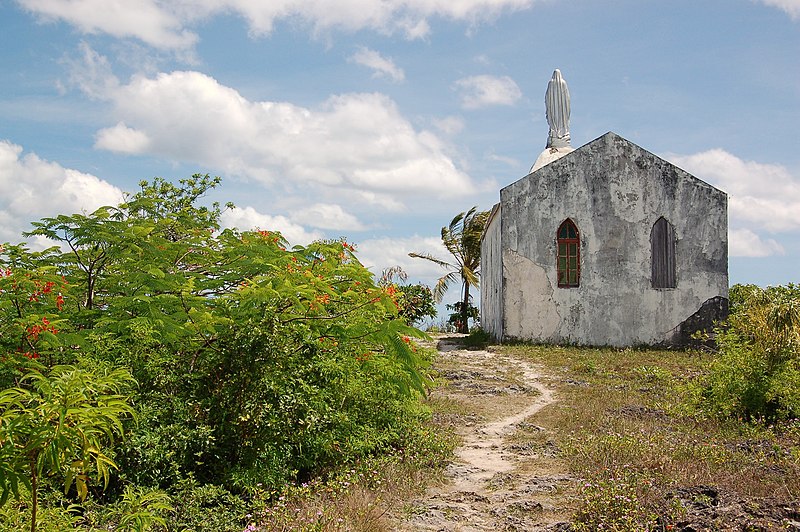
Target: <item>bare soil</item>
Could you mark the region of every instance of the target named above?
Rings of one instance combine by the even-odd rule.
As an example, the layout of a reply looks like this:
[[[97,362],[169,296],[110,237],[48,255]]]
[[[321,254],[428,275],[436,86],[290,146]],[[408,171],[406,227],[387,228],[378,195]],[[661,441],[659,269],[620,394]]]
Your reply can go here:
[[[537,425],[537,413],[556,404],[557,398],[541,368],[522,358],[485,350],[460,349],[457,337],[438,338],[437,370],[448,383],[434,390],[432,400],[439,404],[436,422],[450,426],[462,441],[456,450],[456,459],[448,466],[442,483],[426,492],[424,496],[409,503],[396,518],[395,530],[414,531],[434,530],[443,531],[569,530],[571,492],[576,482],[558,457],[558,450],[547,429]]]

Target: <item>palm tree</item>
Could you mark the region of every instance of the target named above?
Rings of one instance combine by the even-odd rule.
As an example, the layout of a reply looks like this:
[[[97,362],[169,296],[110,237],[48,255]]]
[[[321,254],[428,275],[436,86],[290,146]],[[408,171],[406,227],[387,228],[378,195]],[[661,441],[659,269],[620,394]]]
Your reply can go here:
[[[441,236],[443,244],[453,257],[452,263],[427,254],[410,252],[408,256],[429,260],[449,270],[445,275],[438,279],[433,291],[435,301],[439,303],[452,283],[459,279],[462,283],[462,296],[460,308],[461,318],[457,324],[458,332],[467,333],[470,297],[470,287],[479,287],[479,278],[481,243],[481,236],[489,215],[489,211],[477,211],[477,207],[472,207],[469,211],[460,213],[453,218],[449,225],[441,229]]]

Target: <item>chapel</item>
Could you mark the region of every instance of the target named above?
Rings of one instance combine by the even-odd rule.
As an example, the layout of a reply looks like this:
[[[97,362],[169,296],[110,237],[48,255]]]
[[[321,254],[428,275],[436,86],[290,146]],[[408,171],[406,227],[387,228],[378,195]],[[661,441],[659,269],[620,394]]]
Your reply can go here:
[[[570,95],[561,73],[556,69],[545,93],[546,116],[550,128],[547,145],[527,175],[500,190],[500,201],[492,208],[481,242],[481,326],[498,341],[525,340],[534,342],[623,347],[645,345],[682,345],[691,342],[694,332],[709,329],[728,314],[727,194],[611,131],[576,149],[571,148],[569,131]]]

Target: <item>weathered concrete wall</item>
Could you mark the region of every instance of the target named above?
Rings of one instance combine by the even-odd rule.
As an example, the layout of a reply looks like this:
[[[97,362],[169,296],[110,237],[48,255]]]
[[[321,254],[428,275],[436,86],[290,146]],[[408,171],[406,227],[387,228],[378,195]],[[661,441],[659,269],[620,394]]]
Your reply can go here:
[[[496,204],[492,210],[482,237],[481,246],[481,277],[480,281],[481,299],[481,327],[495,338],[502,341],[503,332],[503,314],[502,301],[503,285],[500,230],[500,204]]]
[[[724,193],[611,132],[501,190],[500,240],[503,251],[503,337],[582,344],[624,346],[642,344],[674,343],[686,328],[680,325],[702,308],[707,300],[727,297],[727,199]],[[675,227],[677,288],[656,290],[651,287],[651,228],[661,215]],[[580,286],[576,288],[557,288],[555,231],[566,218],[572,218],[580,233]],[[489,322],[496,318],[483,314]],[[720,306],[706,305],[709,310]]]

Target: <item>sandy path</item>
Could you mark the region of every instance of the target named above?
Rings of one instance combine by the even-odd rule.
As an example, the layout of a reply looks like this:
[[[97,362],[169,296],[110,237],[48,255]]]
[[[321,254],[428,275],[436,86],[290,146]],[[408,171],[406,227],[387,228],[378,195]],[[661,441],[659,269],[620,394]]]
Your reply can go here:
[[[444,338],[439,341],[438,369],[450,384],[434,392],[442,398],[453,403],[458,414],[453,414],[450,420],[463,442],[456,452],[457,459],[446,470],[447,483],[433,489],[407,507],[403,521],[396,526],[398,530],[474,531],[529,530],[566,530],[570,512],[563,507],[564,488],[573,481],[564,471],[545,429],[533,424],[535,413],[557,401],[552,389],[544,384],[544,377],[534,365],[525,360],[489,351],[457,349],[455,341]]]

